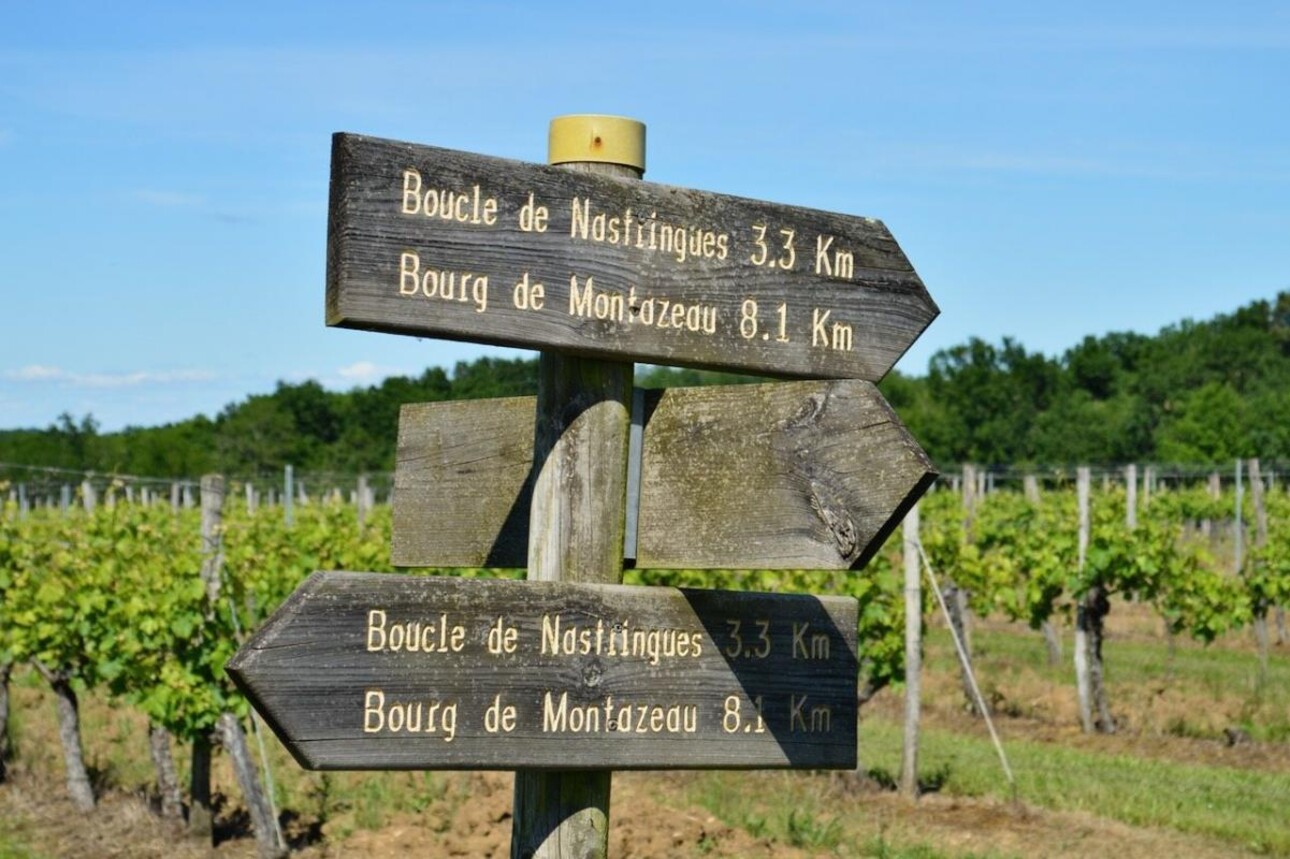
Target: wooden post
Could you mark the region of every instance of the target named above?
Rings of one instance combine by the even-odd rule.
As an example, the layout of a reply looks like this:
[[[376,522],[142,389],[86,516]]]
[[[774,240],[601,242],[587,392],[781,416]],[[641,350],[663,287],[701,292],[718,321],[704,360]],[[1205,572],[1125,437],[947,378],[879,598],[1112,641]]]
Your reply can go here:
[[[1277,635],[1277,639],[1276,643],[1279,645],[1285,644],[1290,638],[1290,634],[1287,630],[1286,613],[1284,606],[1277,606],[1275,612]],[[1272,492],[1276,490],[1276,470],[1269,468],[1267,476],[1267,492]]]
[[[263,857],[276,857],[286,853],[279,846],[275,823],[266,800],[259,786],[258,777],[246,746],[244,734],[236,717],[229,711],[220,716],[214,735],[233,759],[235,772],[251,817],[259,854]],[[202,556],[201,576],[208,600],[207,611],[213,612],[221,595],[224,558],[222,543],[222,510],[227,489],[223,475],[211,474],[202,476],[200,485]],[[194,739],[191,789],[190,833],[207,839],[213,832],[213,814],[210,790],[211,736],[204,736]]]
[[[1023,478],[1023,491],[1026,501],[1031,504],[1036,505],[1040,503],[1040,491],[1036,475],[1032,474],[1026,474]]]
[[[1061,638],[1051,617],[1043,620],[1040,627],[1045,642],[1048,664],[1052,666],[1060,665],[1062,657],[1062,649]],[[1033,505],[1039,505],[1041,501],[1040,491],[1036,474],[1026,474],[1023,479],[1023,487],[1026,500]]]
[[[1082,603],[1077,609],[1078,614],[1075,633],[1074,662],[1076,674],[1079,712],[1082,728],[1085,733],[1092,733],[1094,729],[1093,721],[1088,659],[1088,639],[1084,615],[1085,611]],[[1089,539],[1089,514],[1090,472],[1088,467],[1080,466],[1077,471],[1078,532],[1077,545],[1077,569],[1083,572]]]
[[[157,788],[160,805],[160,815],[164,821],[178,822],[182,820],[183,812],[182,793],[178,774],[171,748],[171,733],[159,724],[149,722],[149,748],[157,778]]]
[[[291,527],[294,522],[294,488],[293,484],[294,478],[293,467],[290,463],[284,466],[284,491],[283,495],[284,515],[285,522],[287,527]]]
[[[1136,464],[1129,464],[1125,470],[1126,492],[1126,525],[1129,530],[1137,529],[1137,499],[1138,477]]]
[[[11,754],[8,723],[10,710],[9,701],[9,685],[13,664],[12,660],[0,660],[0,785],[5,782],[7,774],[7,763]]]
[[[532,580],[621,583],[633,365],[574,357],[543,351],[540,360],[534,458],[535,483],[531,508],[528,578]],[[566,859],[606,856],[611,775],[609,770],[573,771],[521,770],[515,778],[511,859]],[[642,123],[619,118],[576,116],[552,120],[549,161],[569,169],[638,179],[643,175],[645,129]]]
[[[1233,524],[1234,556],[1234,572],[1239,576],[1242,572],[1244,561],[1243,518],[1242,512],[1243,496],[1242,461],[1238,458],[1235,463],[1235,511]]]
[[[964,517],[964,539],[967,544],[972,544],[975,539],[975,529],[976,507],[984,492],[984,472],[971,465],[964,465],[963,497]],[[951,614],[969,660],[972,652],[970,625],[971,621],[968,605],[968,591],[951,581],[952,595],[950,602]],[[969,678],[965,672],[963,678],[964,692],[970,706],[974,707]]]
[[[1211,472],[1208,478],[1207,485],[1208,493],[1211,498],[1217,500],[1221,495],[1221,478],[1218,472]],[[1201,522],[1201,531],[1204,536],[1209,539],[1212,545],[1217,536],[1213,527],[1213,523],[1212,519],[1206,518]]]
[[[200,574],[207,595],[208,605],[207,611],[211,611],[220,589],[220,572],[223,561],[221,530],[225,486],[223,475],[212,474],[202,476],[200,489],[201,513],[201,538],[202,558]],[[195,838],[210,842],[213,837],[213,815],[210,776],[212,744],[210,735],[200,735],[193,738],[191,754],[189,832]],[[186,506],[191,494],[186,483],[183,490]]]
[[[917,798],[919,791],[917,771],[920,711],[921,661],[921,564],[919,539],[920,519],[919,505],[915,504],[906,515],[903,526],[905,621],[905,665],[906,687],[905,716],[900,789],[901,793],[910,798]]]
[[[251,819],[253,832],[257,843],[257,852],[261,859],[278,859],[287,855],[287,850],[281,842],[281,837],[269,803],[260,786],[259,775],[250,753],[245,734],[238,718],[231,712],[225,712],[220,715],[216,731],[222,746],[229,755]]]
[[[92,483],[88,478],[82,482],[82,500],[84,508],[87,512],[91,512],[95,509],[97,501],[97,496]]]
[[[218,474],[202,475],[200,483],[202,557],[201,575],[209,603],[213,606],[220,594],[223,562],[222,539],[222,511],[225,495],[225,481],[223,476]]]
[[[367,474],[360,474],[357,481],[356,498],[356,507],[358,527],[360,532],[365,528],[366,520],[369,510],[370,498]]]
[[[1248,461],[1249,479],[1255,515],[1255,533],[1253,549],[1259,553],[1266,545],[1268,538],[1268,519],[1259,459],[1253,458]],[[1267,600],[1258,599],[1253,607],[1253,622],[1260,663],[1261,676],[1265,678],[1268,668],[1270,637],[1268,623],[1268,615],[1271,608]],[[1238,534],[1240,530],[1239,507],[1238,509]]]

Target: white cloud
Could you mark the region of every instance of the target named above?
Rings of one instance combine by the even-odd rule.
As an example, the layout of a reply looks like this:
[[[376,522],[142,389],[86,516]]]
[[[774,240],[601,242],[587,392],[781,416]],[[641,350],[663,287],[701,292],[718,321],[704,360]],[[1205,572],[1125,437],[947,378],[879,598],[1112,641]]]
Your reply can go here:
[[[148,371],[137,371],[125,373],[78,373],[61,368],[43,365],[29,365],[17,370],[8,370],[3,373],[5,379],[18,382],[56,382],[68,387],[91,388],[117,388],[159,384],[177,384],[214,381],[216,374],[206,370]]]
[[[6,371],[5,378],[17,381],[42,381],[62,378],[66,372],[58,368],[41,365],[30,365],[17,370]]]
[[[406,371],[396,368],[380,366],[371,361],[361,360],[347,366],[339,368],[336,372],[340,379],[347,383],[355,385],[374,384],[391,375],[406,375]]]

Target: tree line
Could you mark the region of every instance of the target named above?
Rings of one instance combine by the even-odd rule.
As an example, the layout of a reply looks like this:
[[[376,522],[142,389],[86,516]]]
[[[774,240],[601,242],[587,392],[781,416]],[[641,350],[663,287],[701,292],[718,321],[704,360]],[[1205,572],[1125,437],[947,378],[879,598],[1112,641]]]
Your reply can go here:
[[[1057,358],[1030,351],[1012,337],[995,344],[976,338],[934,354],[923,377],[892,371],[879,387],[933,460],[943,467],[962,462],[989,464],[1052,464],[1140,462],[1195,464],[1227,463],[1240,456],[1290,460],[1290,291],[1205,321],[1182,321],[1151,335],[1123,332],[1089,336]],[[303,470],[351,473],[393,470],[398,410],[403,403],[534,394],[537,387],[537,358],[485,358],[457,364],[451,373],[434,366],[416,377],[390,377],[376,385],[332,393],[315,381],[278,384],[272,393],[251,395],[210,418],[204,415],[157,427],[129,427],[119,432],[101,433],[93,417],[64,414],[48,428],[0,431],[0,462],[166,477],[184,477],[214,471],[246,476],[274,474],[287,462]],[[654,387],[759,381],[750,377],[696,370],[641,367],[637,384]]]

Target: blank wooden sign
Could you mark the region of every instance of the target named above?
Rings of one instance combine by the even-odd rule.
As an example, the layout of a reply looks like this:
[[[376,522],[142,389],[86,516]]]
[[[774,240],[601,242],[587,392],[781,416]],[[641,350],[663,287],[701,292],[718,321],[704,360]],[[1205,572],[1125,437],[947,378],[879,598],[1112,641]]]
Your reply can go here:
[[[343,133],[334,135],[327,257],[327,323],[344,327],[562,351],[613,360],[727,369],[783,377],[880,379],[940,311],[885,225],[875,220]]]
[[[686,590],[672,588],[424,577],[337,572],[313,574],[229,663],[227,671],[299,762],[313,769],[852,768],[856,767],[857,603],[853,598]]]
[[[871,383],[843,380],[645,391],[636,566],[646,568],[858,569],[864,565],[936,477],[933,466]],[[406,405],[401,414],[397,457],[392,560],[398,566],[526,566],[535,400],[528,398]]]

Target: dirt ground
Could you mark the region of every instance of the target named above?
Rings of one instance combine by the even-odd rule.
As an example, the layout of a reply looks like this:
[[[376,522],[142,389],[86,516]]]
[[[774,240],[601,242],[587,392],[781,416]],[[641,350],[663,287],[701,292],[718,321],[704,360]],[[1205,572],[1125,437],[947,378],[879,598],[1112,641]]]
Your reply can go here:
[[[910,840],[956,855],[1044,856],[1059,859],[1104,855],[1125,859],[1168,857],[1206,859],[1246,855],[1229,845],[1164,831],[1136,828],[1090,815],[1051,812],[1009,803],[929,795],[914,803],[868,785],[838,789],[837,806],[872,846],[861,852],[855,843],[814,852],[755,837],[724,824],[703,809],[659,800],[659,796],[683,796],[687,774],[623,774],[615,775],[609,855],[623,859],[650,857],[784,857],[882,855],[872,844],[884,839],[894,843]],[[0,788],[0,820],[23,822],[19,831],[41,851],[36,856],[121,859],[244,859],[257,855],[238,812],[220,817],[221,843],[214,850],[177,834],[154,815],[144,796],[110,792],[90,816],[77,813],[55,785],[21,777]],[[491,859],[508,856],[511,825],[511,776],[491,773],[463,775],[471,799],[450,813],[435,806],[416,816],[398,814],[379,830],[354,832],[343,838],[297,844],[296,855],[305,859],[328,857],[479,857]]]
[[[195,859],[202,856],[235,859],[256,856],[254,839],[247,833],[241,809],[224,809],[217,824],[219,845],[214,849],[188,839],[158,819],[145,796],[114,791],[103,797],[98,808],[88,815],[75,811],[58,784],[20,774],[0,789],[0,829],[20,821],[17,832],[40,851],[37,855],[60,857],[127,857],[131,859]],[[437,804],[419,815],[395,814],[380,830],[358,830],[345,837],[316,840],[318,833],[286,830],[302,859],[329,857],[508,857],[511,828],[511,775],[486,773],[455,776],[470,799],[455,808]],[[660,804],[652,794],[668,790],[667,777],[621,774],[615,779],[610,847],[612,857],[712,856],[717,857],[798,857],[810,854],[751,837],[747,832],[727,826],[702,809],[677,809]]]

